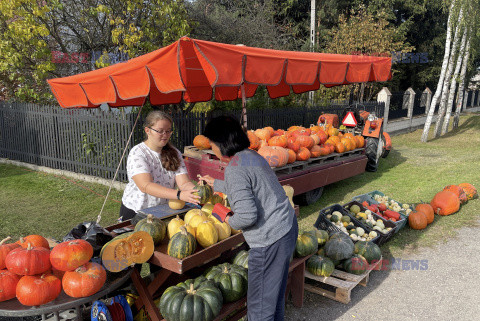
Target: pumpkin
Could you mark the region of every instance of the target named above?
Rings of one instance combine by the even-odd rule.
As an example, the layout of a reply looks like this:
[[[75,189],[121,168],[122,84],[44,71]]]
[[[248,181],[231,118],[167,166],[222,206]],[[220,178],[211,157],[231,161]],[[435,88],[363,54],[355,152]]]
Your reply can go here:
[[[176,199],[169,199],[168,202],[169,207],[172,209],[177,210],[181,209],[185,207],[185,201],[180,200]]]
[[[226,263],[211,267],[205,273],[205,277],[210,280],[213,280],[222,293],[223,297],[225,303],[237,301],[245,296],[247,292],[248,280],[248,270],[241,266],[237,265],[232,265],[228,263]]]
[[[247,269],[248,269],[248,262],[249,252],[245,250],[241,250],[234,258],[232,264],[235,264],[243,267]]]
[[[329,277],[333,272],[335,268],[334,263],[329,258],[316,255],[314,255],[308,259],[306,263],[306,269],[311,273],[314,275],[318,276]]]
[[[250,142],[250,144],[249,148],[257,151],[260,146],[260,140],[255,134],[253,131],[249,130],[248,132],[247,130],[247,135]]]
[[[271,137],[273,132],[271,132],[267,129],[263,128],[264,129],[258,129],[254,132],[257,137],[262,140],[268,141]]]
[[[62,278],[62,286],[65,293],[71,297],[79,298],[82,297],[87,297],[99,292],[105,283],[107,277],[105,269],[99,264],[93,262],[89,262],[73,271],[67,271]]]
[[[184,217],[184,224],[189,224],[192,218],[197,215],[202,215],[206,217],[207,212],[205,212],[201,209],[200,209],[194,208],[196,209],[192,209],[187,212]],[[206,204],[204,205],[205,207],[206,205]],[[210,203],[206,203],[208,204]]]
[[[468,200],[472,200],[473,199],[478,198],[478,193],[476,189],[472,184],[466,183],[462,183],[458,185],[458,186],[462,188],[467,197]]]
[[[274,127],[269,126],[265,126],[267,127],[264,127],[264,129],[269,131],[271,135],[272,137],[275,131],[273,128]]]
[[[291,137],[292,138],[289,138],[287,142],[287,146],[286,147],[291,150],[293,150],[296,154],[300,148],[301,147],[299,143],[297,142],[295,138]]]
[[[62,285],[60,280],[52,274],[45,274],[26,276],[22,277],[17,284],[16,291],[16,296],[20,303],[27,306],[38,306],[55,300],[61,292]]]
[[[66,241],[59,244],[54,247],[50,253],[50,261],[52,266],[56,269],[62,271],[72,271],[90,261],[93,255],[93,249],[92,245],[88,242],[82,239],[76,239],[74,240]]]
[[[210,149],[211,147],[210,140],[206,137],[203,135],[196,135],[193,141],[193,145],[199,149],[201,150]]]
[[[302,147],[309,149],[312,148],[315,144],[315,143],[314,139],[310,136],[306,136],[301,135],[297,136],[296,141],[297,142],[298,142],[301,148]]]
[[[187,232],[186,227],[180,227],[180,232],[175,234],[169,241],[167,250],[167,254],[178,259],[182,259],[190,255],[195,251],[196,247],[196,239],[192,234]]]
[[[424,213],[427,219],[427,224],[429,224],[433,222],[434,220],[434,213],[433,209],[431,205],[427,203],[420,203],[415,207],[415,211]]]
[[[201,211],[204,215],[208,217],[212,215],[213,207],[214,209],[214,204],[210,203],[209,203],[202,205]],[[224,202],[223,201],[223,197],[222,199],[219,195],[214,194],[214,198],[215,196],[216,200],[218,200],[217,197],[221,199],[219,200],[221,201],[217,201],[215,204]],[[186,220],[186,215],[185,218]]]
[[[208,219],[207,215],[202,212],[203,213],[192,216],[190,220],[189,221],[188,225],[189,225],[196,229],[197,228],[199,224],[207,220]]]
[[[50,270],[51,266],[50,259],[50,251],[42,247],[33,247],[29,246],[26,248],[21,247],[13,250],[8,253],[5,259],[5,264],[8,270],[19,275],[31,275],[40,274]]]
[[[303,127],[299,127],[297,130],[293,131],[291,136],[295,138],[297,138],[301,136],[310,136],[311,134],[311,133],[310,129],[307,129]]]
[[[11,237],[8,237],[0,241],[0,270],[2,270],[6,268],[5,263],[5,259],[8,253],[14,249],[20,247],[20,244],[16,243],[11,243],[7,244],[5,243],[11,239]]]
[[[50,251],[50,247],[48,242],[43,236],[39,235],[28,235],[28,236],[20,238],[20,240],[16,242],[22,246],[22,247],[27,248],[29,243],[32,247],[42,247]]]
[[[144,263],[148,261],[153,254],[154,250],[154,243],[152,237],[146,231],[135,231],[121,234],[104,245],[100,253],[100,258],[101,256],[103,266],[110,272],[118,272],[135,263]]]
[[[296,153],[296,152],[290,149],[288,149],[288,159],[287,164],[290,164],[296,161],[297,154]]]
[[[307,256],[316,252],[317,252],[318,248],[318,242],[316,236],[315,236],[308,232],[304,232],[300,234],[299,234],[296,241],[295,251],[295,255],[298,257],[302,257]]]
[[[225,222],[221,222],[217,220],[212,216],[212,217],[214,221],[213,223],[217,231],[218,235],[218,241],[221,241],[231,236],[232,232],[231,227]]]
[[[285,135],[285,131],[282,129],[278,129],[274,131],[272,135],[272,137],[275,136],[280,136]]]
[[[139,221],[135,226],[135,231],[144,231],[151,235],[155,245],[157,245],[162,242],[166,235],[167,224],[153,215],[148,213],[147,217]]]
[[[319,229],[321,230],[315,228],[309,232],[317,238],[318,246],[320,247],[324,245],[328,240],[329,239],[328,232],[324,230]]]
[[[329,240],[326,243],[324,247],[326,256],[332,259],[334,262],[350,258],[354,252],[354,246],[353,242],[350,237],[349,237],[342,232],[338,232],[331,235]]]
[[[15,298],[16,294],[16,288],[17,284],[21,277],[16,274],[5,269],[1,269],[3,270],[0,270],[0,302],[1,302]]]
[[[214,193],[211,199],[210,203],[213,205],[214,205],[218,203],[222,203],[223,201],[223,197],[220,195],[216,193]],[[203,211],[203,208],[202,209]]]
[[[194,280],[187,280],[174,286],[167,288],[162,295],[158,304],[160,312],[166,320],[187,320],[210,321],[216,318],[219,314],[221,310],[223,302],[223,298],[222,293],[218,287],[211,281],[203,281],[203,279],[198,278]]]
[[[297,161],[304,161],[308,160],[311,156],[311,155],[310,151],[306,148],[305,147],[301,147],[297,153],[296,158]]]
[[[344,270],[349,273],[353,274],[358,275],[364,274],[367,270],[369,266],[368,262],[367,261],[363,256],[356,254],[353,255],[353,256],[344,261],[343,266]]]
[[[323,144],[327,141],[328,137],[328,135],[322,130],[316,133],[316,134],[319,138],[320,140],[319,145]]]
[[[265,140],[260,140],[260,143],[258,148],[257,151],[259,150],[263,147],[264,147],[268,146],[268,142]]]
[[[284,136],[274,136],[268,140],[268,145],[270,146],[287,147],[287,138]]]
[[[426,216],[424,212],[418,211],[414,211],[409,214],[408,219],[409,226],[413,229],[419,230],[423,229],[427,227],[428,221]]]
[[[197,227],[196,228],[196,238],[198,242],[202,247],[206,248],[218,242],[218,232],[216,228],[212,222],[208,220],[202,221],[204,222],[199,223]]]
[[[314,146],[320,144],[320,140],[321,141],[319,136],[315,134],[313,134],[309,136],[314,140]]]
[[[328,135],[331,136],[338,136],[339,134],[339,132],[337,128],[332,127],[328,129]]]
[[[468,199],[465,193],[462,188],[456,185],[449,185],[443,188],[444,191],[450,191],[457,195],[458,199],[459,197],[460,204],[464,204],[467,203]]]
[[[171,239],[173,235],[179,231],[181,226],[185,225],[185,222],[177,215],[176,217],[169,221],[169,222],[167,225],[167,230],[168,238]]]
[[[196,189],[198,191],[193,194],[199,196],[200,196],[199,202],[202,204],[209,202],[213,194],[213,191],[211,187],[202,180],[199,182],[195,182],[194,187],[195,191]]]
[[[318,157],[322,156],[322,147],[318,146],[320,145],[316,145],[312,147],[310,151],[311,153],[311,157]]]
[[[365,145],[365,140],[363,136],[359,135],[358,135],[354,137],[357,141],[357,148],[363,148]]]
[[[287,149],[281,147],[275,146],[264,146],[266,147],[261,147],[258,151],[259,154],[267,160],[268,164],[272,167],[280,167],[286,165],[288,161],[288,153]]]
[[[335,152],[338,153],[342,153],[346,151],[345,145],[343,143],[339,142],[335,144]]]
[[[382,255],[380,248],[378,245],[370,241],[359,241],[355,243],[354,249],[354,253],[360,255],[366,259],[369,264],[375,263],[379,261],[381,259]]]
[[[455,193],[448,191],[441,191],[436,194],[430,203],[433,209],[435,214],[444,216],[446,215],[450,215],[455,213],[459,210],[460,206],[460,201],[458,197]]]

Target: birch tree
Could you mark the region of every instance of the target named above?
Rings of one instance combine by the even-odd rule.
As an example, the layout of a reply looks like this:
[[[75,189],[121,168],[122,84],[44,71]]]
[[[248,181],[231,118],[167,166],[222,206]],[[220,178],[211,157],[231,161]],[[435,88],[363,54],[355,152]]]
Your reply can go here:
[[[455,70],[452,77],[448,94],[448,98],[446,108],[445,115],[441,132],[441,135],[444,135],[448,130],[448,125],[450,120],[452,109],[453,102],[457,85],[457,80],[459,76],[460,71],[464,55],[467,39],[469,33],[467,27],[465,27],[464,30],[457,59]],[[440,128],[440,120],[440,119],[436,121]]]
[[[453,72],[454,61],[456,57],[457,53],[457,49],[460,43],[459,38],[462,26],[463,11],[463,7],[462,7],[459,14],[457,24],[455,28],[455,32],[452,46],[448,61],[447,68],[443,85],[441,89],[441,95],[440,104],[437,116],[434,132],[434,137],[438,137],[440,135],[441,125],[443,118],[445,114],[446,103],[448,96],[448,92],[451,79]]]
[[[454,128],[458,127],[459,119],[460,114],[463,106],[463,101],[465,98],[465,83],[466,73],[470,55],[470,45],[472,37],[471,34],[469,38],[468,38],[463,59],[461,71],[460,76],[460,82],[458,92],[459,94],[454,117],[453,126]]]
[[[443,85],[445,79],[445,75],[450,55],[451,41],[451,31],[454,18],[452,17],[454,13],[455,0],[453,0],[450,6],[448,18],[447,23],[447,29],[446,36],[445,49],[440,76],[435,93],[432,99],[421,138],[421,142],[427,142],[430,128],[432,122],[435,109],[438,99],[440,96]]]

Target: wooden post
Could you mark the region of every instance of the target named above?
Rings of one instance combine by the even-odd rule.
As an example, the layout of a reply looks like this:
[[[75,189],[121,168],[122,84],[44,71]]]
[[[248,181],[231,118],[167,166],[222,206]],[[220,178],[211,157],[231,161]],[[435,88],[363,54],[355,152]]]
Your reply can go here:
[[[392,94],[391,93],[388,89],[387,87],[383,87],[381,91],[378,93],[377,98],[377,102],[383,102],[385,105],[384,110],[383,123],[384,131],[388,131],[387,129],[389,112],[389,108]]]
[[[410,126],[409,124],[410,129],[409,129],[411,132],[412,126],[413,111],[414,105],[415,95],[416,95],[415,91],[410,87],[409,87],[406,92],[408,92],[409,96],[408,101],[408,110],[407,117],[408,117],[410,121]]]
[[[242,126],[245,129],[249,128],[247,126],[247,120],[246,101],[246,97],[244,84],[243,82],[241,86],[242,104],[242,117],[241,115],[242,122],[241,120]]]

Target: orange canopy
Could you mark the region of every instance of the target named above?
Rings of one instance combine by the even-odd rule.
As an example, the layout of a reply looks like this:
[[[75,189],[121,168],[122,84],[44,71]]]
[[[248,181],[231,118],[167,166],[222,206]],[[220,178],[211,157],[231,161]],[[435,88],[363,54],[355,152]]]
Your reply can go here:
[[[61,106],[65,108],[82,107],[98,107],[104,102],[114,107],[142,105],[148,95],[153,105],[172,104],[179,103],[182,99],[188,102],[208,101],[214,98],[221,101],[241,98],[240,86],[244,84],[246,98],[254,95],[258,85],[265,85],[271,98],[276,98],[288,95],[292,92],[299,93],[315,90],[322,84],[328,87],[352,83],[380,81],[388,81],[391,77],[391,57],[378,57],[275,50],[211,42],[183,37],[171,45],[119,64],[72,76],[47,80],[52,91]]]

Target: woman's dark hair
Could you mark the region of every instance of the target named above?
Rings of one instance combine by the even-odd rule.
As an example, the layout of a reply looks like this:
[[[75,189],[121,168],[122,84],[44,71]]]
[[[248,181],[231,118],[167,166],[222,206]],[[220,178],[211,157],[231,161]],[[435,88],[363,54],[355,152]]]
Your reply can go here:
[[[181,160],[179,155],[177,151],[174,147],[170,140],[162,149],[161,158],[161,162],[163,167],[168,171],[177,171],[181,164]],[[173,127],[173,120],[171,116],[164,112],[157,110],[153,111],[149,112],[144,122],[144,127],[150,127],[154,125],[157,121],[162,120],[168,120]]]
[[[250,144],[248,137],[238,121],[234,118],[229,116],[219,116],[209,121],[206,126],[203,134],[210,140],[218,146],[223,156],[231,157],[236,153],[248,148]]]

